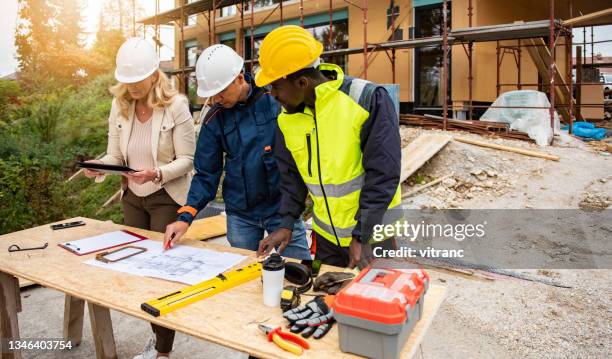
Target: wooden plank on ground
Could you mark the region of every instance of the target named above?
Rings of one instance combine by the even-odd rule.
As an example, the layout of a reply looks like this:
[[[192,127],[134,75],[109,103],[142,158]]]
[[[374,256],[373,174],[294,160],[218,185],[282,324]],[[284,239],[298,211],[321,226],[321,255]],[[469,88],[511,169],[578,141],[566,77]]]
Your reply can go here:
[[[192,223],[188,230],[185,234],[182,239],[195,240],[204,240],[224,235],[227,233],[226,217],[222,215],[218,215],[216,216],[210,217],[196,220]]]
[[[417,138],[402,149],[402,163],[401,168],[400,183],[404,182],[409,177],[414,173],[443,148],[452,138],[452,136],[444,134],[422,134]]]
[[[504,151],[516,153],[528,156],[542,158],[550,160],[559,161],[560,157],[558,156],[519,148],[492,143],[465,138],[459,137],[455,137],[454,140],[456,141],[483,147],[501,150]]]
[[[117,200],[120,196],[122,191],[122,189],[120,189],[112,195],[102,206],[102,208],[106,207]]]
[[[449,174],[434,180],[428,183],[418,187],[412,189],[408,192],[406,193],[402,193],[402,199],[406,198],[423,190],[430,187],[435,185],[443,181],[448,178],[452,177],[453,175],[454,174]]]

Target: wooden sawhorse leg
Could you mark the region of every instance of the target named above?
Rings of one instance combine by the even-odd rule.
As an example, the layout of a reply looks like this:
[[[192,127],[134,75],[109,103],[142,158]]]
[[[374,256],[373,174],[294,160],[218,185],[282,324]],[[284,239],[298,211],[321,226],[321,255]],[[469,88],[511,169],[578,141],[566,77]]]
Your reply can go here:
[[[63,338],[66,340],[70,340],[73,347],[77,346],[81,343],[83,330],[84,306],[84,300],[74,297],[66,293],[65,298],[64,318],[63,325]]]
[[[0,355],[2,359],[21,359],[21,351],[10,352],[7,340],[19,340],[19,330],[17,313],[21,311],[21,302],[19,282],[17,278],[4,272],[0,272]]]
[[[112,359],[117,358],[116,349],[114,338],[110,313],[109,309],[90,302],[88,302],[88,307],[92,331],[96,352],[96,358],[101,359]]]

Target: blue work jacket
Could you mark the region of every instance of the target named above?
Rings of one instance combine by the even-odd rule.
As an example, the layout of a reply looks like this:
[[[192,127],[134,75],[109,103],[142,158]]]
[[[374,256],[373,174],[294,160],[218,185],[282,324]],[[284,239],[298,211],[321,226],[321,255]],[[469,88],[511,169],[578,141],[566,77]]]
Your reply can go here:
[[[279,184],[280,176],[273,154],[277,117],[280,111],[280,107],[271,95],[261,88],[256,87],[251,74],[245,72],[245,77],[251,87],[246,101],[237,103],[233,108],[227,109],[219,105],[213,106],[205,116],[198,140],[194,160],[195,175],[192,180],[186,204],[199,211],[215,198],[220,180],[224,171],[222,191],[227,213],[240,215],[254,219],[262,219],[276,214],[279,208],[280,198]],[[194,218],[188,213],[182,213],[178,219],[190,223]]]

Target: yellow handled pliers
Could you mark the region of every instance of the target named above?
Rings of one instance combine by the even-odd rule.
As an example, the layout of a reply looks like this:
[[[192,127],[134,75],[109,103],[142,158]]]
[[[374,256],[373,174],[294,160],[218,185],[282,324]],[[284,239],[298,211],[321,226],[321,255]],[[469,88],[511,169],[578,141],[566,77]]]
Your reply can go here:
[[[268,336],[268,340],[273,342],[280,348],[296,355],[301,355],[304,349],[309,349],[310,347],[308,342],[300,336],[289,332],[285,332],[281,330],[281,327],[273,328],[269,326],[263,324],[259,324],[259,329],[263,332]]]

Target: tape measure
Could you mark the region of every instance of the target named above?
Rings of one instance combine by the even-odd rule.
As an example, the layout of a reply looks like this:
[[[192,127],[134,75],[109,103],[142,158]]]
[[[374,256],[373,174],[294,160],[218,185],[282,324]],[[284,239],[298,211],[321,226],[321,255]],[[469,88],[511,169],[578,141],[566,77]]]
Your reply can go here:
[[[281,299],[280,306],[282,311],[285,312],[291,309],[295,308],[299,305],[301,301],[300,294],[297,287],[293,286],[287,286],[282,289],[281,295]]]
[[[187,287],[183,289],[149,301],[141,304],[141,309],[146,312],[156,317],[173,311],[205,298],[211,297],[216,294],[254,279],[260,277],[262,273],[262,266],[259,262],[238,269],[219,274],[215,278]]]

